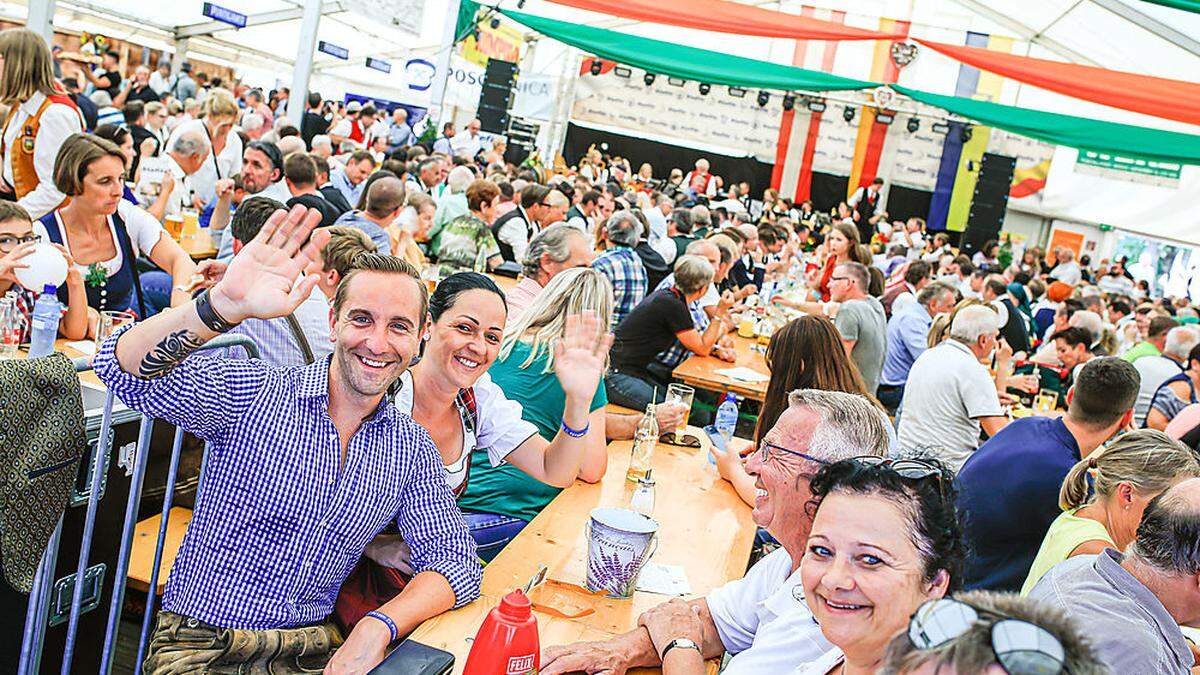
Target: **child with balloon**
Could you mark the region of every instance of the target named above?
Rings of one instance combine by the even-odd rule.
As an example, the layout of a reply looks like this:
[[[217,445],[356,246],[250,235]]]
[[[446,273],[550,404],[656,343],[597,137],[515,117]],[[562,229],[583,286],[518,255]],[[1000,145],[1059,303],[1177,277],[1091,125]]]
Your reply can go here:
[[[83,339],[87,334],[89,310],[83,276],[65,248],[56,244],[40,242],[34,231],[31,219],[27,212],[15,202],[0,201],[0,296],[14,289],[17,294],[16,307],[23,320],[19,329],[21,343],[27,341],[30,324],[30,315],[35,301],[46,285],[59,286],[66,284],[68,301],[59,327],[59,333],[62,337],[73,340]]]

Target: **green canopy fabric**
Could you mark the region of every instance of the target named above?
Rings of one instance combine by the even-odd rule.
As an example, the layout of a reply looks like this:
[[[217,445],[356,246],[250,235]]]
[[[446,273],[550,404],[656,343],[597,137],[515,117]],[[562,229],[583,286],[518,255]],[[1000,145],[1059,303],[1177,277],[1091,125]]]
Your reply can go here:
[[[502,14],[544,35],[602,58],[657,74],[718,85],[786,91],[826,91],[874,89],[880,84],[766,62],[501,9]],[[1127,157],[1172,163],[1200,165],[1200,136],[1026,109],[967,98],[934,94],[901,86],[891,85],[898,91],[920,102],[943,109],[977,122],[1052,143]]]
[[[1143,0],[1143,1],[1194,13],[1200,13],[1200,0]]]
[[[897,91],[917,101],[947,110],[961,116],[984,124],[1048,142],[1066,146],[1103,152],[1120,156],[1155,161],[1185,164],[1200,164],[1200,136],[1063,115],[959,97],[934,94],[897,85],[892,85]]]
[[[476,28],[477,23],[476,19],[477,13],[481,5],[473,0],[461,0],[456,22],[455,37],[455,43],[460,42],[470,35]]]
[[[817,91],[856,90],[878,87],[875,83],[832,75],[820,72],[729,55],[717,52],[659,41],[612,31],[539,17],[515,11],[501,10],[504,15],[542,34],[600,57],[655,74],[718,85],[785,91],[800,90]]]

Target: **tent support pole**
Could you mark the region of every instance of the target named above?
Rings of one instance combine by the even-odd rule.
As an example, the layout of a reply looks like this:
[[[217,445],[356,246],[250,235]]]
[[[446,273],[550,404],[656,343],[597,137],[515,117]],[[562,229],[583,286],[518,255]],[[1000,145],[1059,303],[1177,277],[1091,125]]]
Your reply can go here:
[[[431,87],[428,112],[430,123],[438,125],[435,129],[436,135],[440,135],[441,124],[447,120],[442,119],[442,112],[446,90],[450,74],[451,57],[454,50],[458,15],[461,2],[457,0],[449,0],[444,19],[441,46],[437,56],[434,79]]]
[[[309,90],[309,84],[315,53],[319,24],[322,12],[322,0],[304,0],[300,37],[298,45],[291,90],[289,94],[287,116],[298,129],[301,125]]]
[[[55,11],[56,0],[30,0],[28,7],[27,27],[42,36],[48,43],[52,43],[53,37],[53,19]]]

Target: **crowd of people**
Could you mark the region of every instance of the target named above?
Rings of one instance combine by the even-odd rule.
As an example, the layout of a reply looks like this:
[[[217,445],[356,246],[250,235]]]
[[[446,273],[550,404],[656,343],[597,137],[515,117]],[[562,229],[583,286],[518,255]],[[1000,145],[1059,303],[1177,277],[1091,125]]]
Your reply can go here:
[[[769,381],[746,456],[714,449],[719,473],[751,507],[765,554],[740,578],[694,601],[673,600],[639,617],[637,629],[608,641],[548,647],[541,673],[608,672],[660,664],[666,673],[702,673],[704,659],[727,655],[725,673],[1187,673],[1194,654],[1180,627],[1200,621],[1200,401],[1200,315],[1186,298],[1151,298],[1119,260],[1082,265],[1069,248],[1015,250],[1006,240],[964,250],[917,218],[890,219],[878,178],[825,211],[713,175],[705,159],[656,179],[657,168],[590,150],[574,168],[515,167],[475,120],[421,142],[404,109],[330,103],[310,93],[298,128],[284,114],[289,94],[138,66],[125,78],[114,54],[70,77],[35,33],[0,31],[0,97],[9,108],[3,139],[3,180],[10,194],[0,205],[0,291],[15,290],[26,314],[40,289],[21,289],[14,273],[38,241],[54,243],[68,262],[61,334],[75,340],[94,333],[96,312],[129,311],[141,319],[101,343],[93,363],[97,375],[129,407],[173,423],[212,443],[202,493],[170,576],[146,664],[149,672],[175,672],[238,661],[301,669],[329,661],[329,672],[367,672],[389,645],[428,618],[477,599],[482,568],[567,486],[604,477],[610,440],[632,438],[645,410],[667,431],[705,414],[663,402],[675,368],[693,355],[736,362],[739,327],[766,332]],[[163,226],[192,211],[221,249],[215,259],[196,265]],[[252,338],[262,357],[201,347],[228,331]],[[505,292],[492,275],[521,277]],[[237,646],[248,630],[261,648]]]

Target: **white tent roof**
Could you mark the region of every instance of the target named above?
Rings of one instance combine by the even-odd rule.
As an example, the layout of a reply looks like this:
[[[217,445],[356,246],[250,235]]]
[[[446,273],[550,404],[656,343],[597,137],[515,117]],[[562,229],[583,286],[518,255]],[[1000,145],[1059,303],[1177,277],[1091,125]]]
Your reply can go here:
[[[1200,66],[1200,29],[1200,15],[1135,0],[1009,0],[1001,10],[983,0],[752,0],[747,3],[799,14],[802,4],[846,12],[847,24],[876,28],[880,17],[912,20],[911,34],[960,43],[964,30],[1016,38],[1013,52],[1177,79],[1193,79]],[[404,88],[402,66],[388,76],[366,69],[362,62],[368,55],[401,63],[412,56],[428,57],[439,50],[448,0],[326,0],[318,38],[349,49],[351,58],[347,63],[323,54],[316,55],[317,88],[344,83],[347,89],[399,99]],[[276,80],[289,81],[299,35],[300,0],[219,0],[216,4],[253,17],[294,17],[238,30],[226,29],[191,40],[190,52],[239,68],[249,80],[268,87]],[[97,32],[172,51],[174,34],[210,22],[202,14],[203,0],[133,3],[126,0],[57,0],[56,26]],[[634,22],[557,5],[543,0],[529,0],[526,12],[762,59],[789,62],[792,41],[719,34]],[[1196,128],[1081,102],[1008,82],[1002,102],[1195,132]],[[951,93],[958,68],[956,61],[926,51],[904,74],[901,82],[918,81],[923,89]],[[842,42],[834,72],[851,77],[865,77],[873,45],[869,42]],[[535,72],[561,73],[564,48],[550,45],[540,48],[532,66]],[[23,2],[0,2],[0,16],[21,20],[27,12]]]

